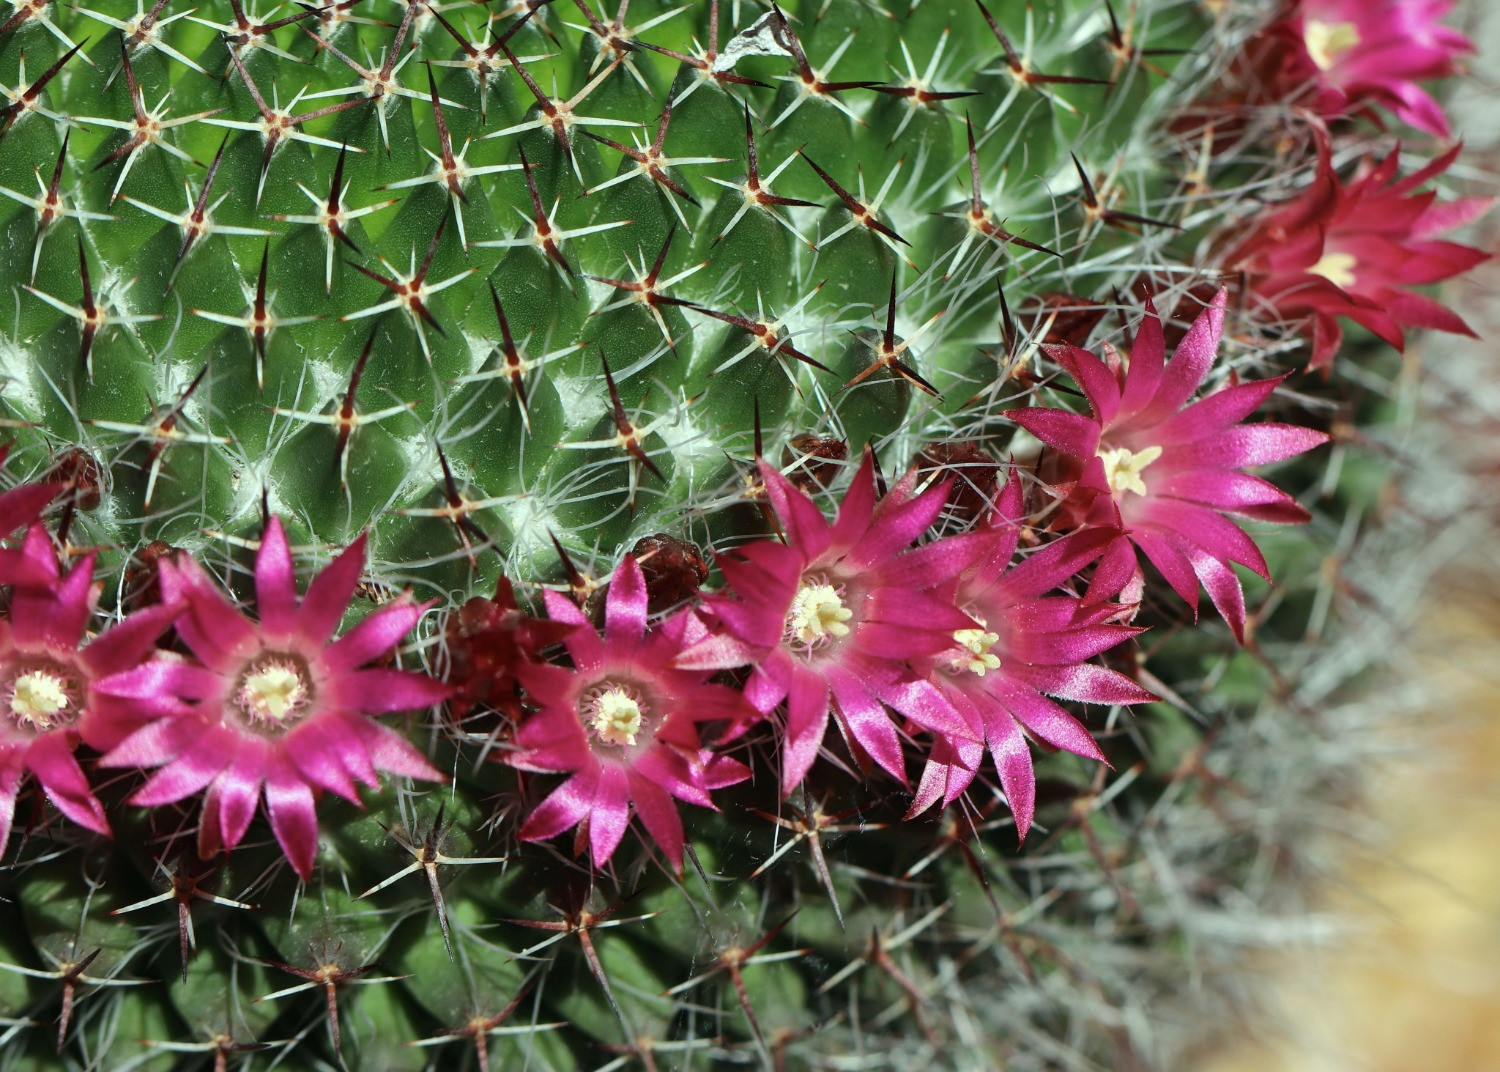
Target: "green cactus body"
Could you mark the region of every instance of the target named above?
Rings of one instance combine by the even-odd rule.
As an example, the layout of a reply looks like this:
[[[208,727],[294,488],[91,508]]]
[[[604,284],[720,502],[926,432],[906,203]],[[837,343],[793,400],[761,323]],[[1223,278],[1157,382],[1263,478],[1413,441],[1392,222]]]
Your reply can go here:
[[[125,554],[153,538],[196,550],[225,535],[253,537],[264,505],[293,518],[309,546],[334,546],[371,527],[377,561],[392,561],[421,595],[483,590],[501,561],[521,578],[555,572],[549,530],[580,557],[605,556],[650,531],[690,531],[751,449],[751,403],[758,400],[764,431],[841,432],[884,449],[924,434],[905,379],[883,373],[844,393],[847,331],[880,324],[895,277],[901,334],[946,311],[911,354],[911,368],[955,400],[994,372],[975,362],[976,344],[993,341],[993,275],[1001,268],[1023,288],[1056,289],[1061,261],[983,236],[951,264],[965,225],[931,217],[967,193],[963,111],[974,119],[981,174],[1006,177],[1001,203],[1010,230],[1087,262],[1095,254],[1078,209],[1067,204],[1068,149],[1101,165],[1119,158],[1139,190],[1169,179],[1149,157],[1146,118],[1184,93],[1141,71],[1125,86],[1032,87],[991,73],[1003,57],[973,4],[925,4],[896,19],[851,2],[804,15],[796,32],[812,64],[844,46],[836,68],[807,84],[785,58],[749,56],[730,72],[772,83],[769,89],[723,81],[657,51],[615,52],[546,7],[522,25],[461,6],[419,9],[394,54],[391,27],[313,15],[269,30],[270,15],[203,8],[131,38],[106,21],[62,8],[51,18],[84,46],[40,95],[49,114],[23,115],[7,135],[0,184],[29,196],[69,140],[58,189],[66,214],[38,232],[38,211],[5,198],[6,290],[12,292],[5,405],[35,466],[63,440],[110,464],[110,495],[71,535]],[[1075,38],[1102,52],[1101,10],[1057,3],[1017,21],[1038,71],[1067,62]],[[708,8],[628,10],[651,44],[686,55],[708,38]],[[760,346],[730,364],[756,337],[699,309],[755,320],[791,317],[777,335],[835,370],[833,375]],[[912,93],[979,93],[952,101],[821,88],[829,82],[887,82],[903,46],[916,68]],[[7,41],[7,80],[28,52],[28,80],[66,49],[30,26]],[[1184,7],[1152,9],[1152,40],[1189,44],[1207,25]],[[763,189],[814,207],[749,204],[745,193],[747,116],[755,141]],[[549,102],[541,106],[490,38],[516,29],[504,42]],[[498,66],[481,83],[450,29]],[[629,427],[616,423],[602,372],[613,368]],[[542,246],[520,160],[524,153],[545,218]],[[872,213],[854,213],[806,161],[812,161]],[[338,168],[338,237],[320,222]],[[375,335],[349,412],[349,380],[372,327]],[[723,10],[720,47],[753,18]],[[515,348],[506,355],[495,306],[503,310]],[[637,431],[647,464],[620,445]],[[430,511],[460,515],[465,533]],[[446,487],[441,451],[461,501]]]
[[[1013,65],[973,0],[786,4],[793,42],[759,3],[622,3],[619,14],[548,5],[350,3],[244,10],[226,0],[140,12],[117,0],[73,7],[12,4],[43,11],[0,40],[0,81],[24,101],[0,145],[0,414],[16,473],[45,474],[75,447],[103,473],[97,502],[68,505],[67,543],[100,549],[106,608],[124,602],[154,540],[191,551],[239,585],[267,513],[281,515],[307,567],[369,531],[369,602],[403,589],[450,606],[494,592],[498,577],[559,586],[569,570],[602,575],[639,539],[664,532],[722,552],[767,526],[743,493],[752,458],[821,437],[855,460],[867,443],[890,473],[935,439],[978,440],[992,459],[1026,444],[999,415],[1050,371],[1032,343],[1063,337],[1054,294],[1105,304],[1146,280],[1184,292],[1201,280],[1183,266],[1216,219],[1187,192],[1189,160],[1167,123],[1217,69],[1221,41],[1243,31],[1184,0],[1157,0],[1114,13],[1092,0],[992,5],[1019,58]],[[177,848],[193,807],[125,808],[126,788],[104,786],[115,841],[70,829],[21,841],[24,817],[44,815],[40,791],[23,799],[0,896],[0,982],[0,1069],[914,1068],[1082,1068],[1155,1058],[1134,983],[1195,938],[1149,870],[1212,883],[1253,855],[1244,828],[1201,877],[1183,859],[1214,836],[1152,803],[1214,790],[1182,773],[1202,733],[1175,705],[1103,729],[1116,775],[1062,753],[1039,763],[1039,830],[1022,856],[998,789],[977,782],[968,806],[903,824],[904,789],[828,763],[787,801],[771,775],[726,790],[690,819],[691,862],[679,877],[632,839],[607,871],[512,835],[540,780],[492,762],[506,719],[486,714],[410,730],[452,785],[366,794],[365,809],[324,801],[318,876],[302,887],[260,826],[226,859]],[[1175,629],[1150,657],[1154,673],[1204,705],[1194,681],[1220,680],[1213,704],[1263,693],[1267,672],[1248,654],[1225,662],[1224,634]],[[1301,634],[1320,570],[1314,537],[1280,534],[1272,545],[1283,606],[1262,627],[1263,651]],[[442,664],[442,634],[431,625],[402,660]],[[63,35],[82,47],[32,99],[23,90],[67,51]],[[1116,13],[1153,61],[1111,46]],[[757,51],[736,35],[761,22]]]

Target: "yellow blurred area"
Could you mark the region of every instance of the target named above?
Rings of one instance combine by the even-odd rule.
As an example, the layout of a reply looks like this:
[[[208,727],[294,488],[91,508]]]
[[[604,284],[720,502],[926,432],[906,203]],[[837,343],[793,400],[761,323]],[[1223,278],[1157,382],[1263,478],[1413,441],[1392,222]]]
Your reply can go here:
[[[1400,737],[1410,754],[1396,757],[1375,781],[1370,805],[1386,832],[1379,845],[1353,849],[1313,906],[1339,923],[1339,937],[1316,949],[1284,953],[1259,965],[1273,978],[1269,1016],[1255,1027],[1259,1037],[1231,1041],[1226,1052],[1200,1072],[1493,1072],[1500,1069],[1500,591],[1476,592],[1473,573],[1447,573],[1434,588],[1415,641],[1411,674],[1430,685],[1430,705],[1414,707]],[[1493,554],[1476,568],[1494,575],[1500,558]]]

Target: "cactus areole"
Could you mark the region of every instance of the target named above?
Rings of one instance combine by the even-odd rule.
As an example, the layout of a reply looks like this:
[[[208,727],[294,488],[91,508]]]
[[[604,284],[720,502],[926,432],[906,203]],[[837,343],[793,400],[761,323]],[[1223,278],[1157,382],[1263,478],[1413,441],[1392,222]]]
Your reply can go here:
[[[1454,194],[1439,87],[1471,49],[1438,0],[1035,0],[618,0],[320,0],[291,4],[241,0],[5,0],[0,28],[0,1069],[707,1069],[1168,1067],[1185,1052],[1187,1025],[1220,1022],[1241,944],[1287,880],[1312,871],[1301,838],[1353,751],[1300,690],[1361,659],[1323,654],[1356,638],[1357,564],[1400,450],[1386,444],[1415,378],[1399,365],[1407,329],[1469,330],[1430,288],[1486,258],[1449,234],[1489,206]],[[1162,1012],[1157,997],[1191,992],[1204,1009]]]

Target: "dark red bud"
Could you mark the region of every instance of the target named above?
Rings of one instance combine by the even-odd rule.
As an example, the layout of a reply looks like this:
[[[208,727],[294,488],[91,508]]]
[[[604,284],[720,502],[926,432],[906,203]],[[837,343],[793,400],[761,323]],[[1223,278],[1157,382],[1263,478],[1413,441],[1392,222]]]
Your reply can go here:
[[[133,611],[161,602],[159,566],[160,561],[175,554],[178,549],[163,541],[157,540],[146,545],[133,555],[125,569],[124,578],[124,606],[127,611]]]
[[[644,576],[648,597],[648,612],[658,614],[693,599],[708,577],[709,569],[701,550],[694,544],[664,533],[660,533],[639,539],[632,549]]]
[[[1067,344],[1087,348],[1091,333],[1105,317],[1107,309],[1103,303],[1061,292],[1047,292],[1030,297],[1021,307],[1021,312],[1039,325],[1046,325],[1051,318],[1051,324],[1042,340],[1045,344]]]
[[[968,522],[979,519],[994,503],[999,495],[1001,466],[977,442],[969,440],[942,440],[926,444],[913,460],[921,478],[952,479],[953,483],[947,506],[948,516]]]
[[[803,432],[791,438],[782,455],[782,465],[790,482],[805,492],[811,494],[829,488],[843,468],[842,464],[848,457],[848,441]]]
[[[66,448],[57,454],[46,479],[65,485],[71,493],[75,510],[92,511],[100,505],[102,493],[103,471],[99,461],[85,450],[75,446]]]

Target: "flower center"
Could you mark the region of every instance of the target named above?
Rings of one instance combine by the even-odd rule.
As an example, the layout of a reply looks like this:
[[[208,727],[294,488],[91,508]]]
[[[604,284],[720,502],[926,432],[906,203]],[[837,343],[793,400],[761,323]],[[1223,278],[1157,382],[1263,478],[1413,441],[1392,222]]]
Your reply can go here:
[[[642,698],[627,687],[619,684],[609,684],[595,687],[585,694],[581,708],[582,718],[601,742],[618,746],[635,746],[646,715]]]
[[[298,718],[312,698],[312,690],[300,661],[290,656],[271,656],[252,664],[243,674],[235,698],[242,710],[255,722],[266,722],[281,725]]]
[[[1321,276],[1343,289],[1349,289],[1356,284],[1355,268],[1359,265],[1356,257],[1351,254],[1343,252],[1328,252],[1315,264],[1307,269],[1309,273]]]
[[[991,653],[991,648],[1000,640],[997,633],[980,628],[954,630],[953,639],[962,651],[956,653],[951,663],[955,669],[966,670],[982,677],[990,670],[997,670],[1001,664],[999,657]]]
[[[19,674],[14,679],[9,690],[8,710],[19,725],[36,733],[46,732],[60,723],[70,721],[73,699],[68,681],[62,674],[50,669],[32,669]]]
[[[1344,54],[1360,44],[1361,38],[1356,26],[1353,22],[1326,23],[1310,18],[1305,24],[1304,41],[1309,56],[1320,70],[1329,71]]]
[[[1103,462],[1107,484],[1116,496],[1129,491],[1145,496],[1148,490],[1141,476],[1145,469],[1162,456],[1162,447],[1154,445],[1135,451],[1123,447],[1099,451],[1098,456]]]
[[[838,589],[826,583],[803,583],[798,589],[786,618],[785,635],[790,641],[809,647],[815,647],[831,637],[844,637],[851,631],[846,623],[854,614],[844,604]]]

